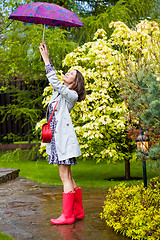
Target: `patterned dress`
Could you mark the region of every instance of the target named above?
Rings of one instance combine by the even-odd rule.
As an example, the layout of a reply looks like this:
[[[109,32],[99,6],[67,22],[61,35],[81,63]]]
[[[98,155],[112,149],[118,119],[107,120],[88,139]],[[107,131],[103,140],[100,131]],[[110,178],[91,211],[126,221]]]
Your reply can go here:
[[[52,133],[51,148],[51,155],[48,156],[49,165],[50,164],[58,164],[73,165],[77,164],[76,158],[75,157],[68,159],[60,161],[58,160],[58,156],[56,148],[55,137],[55,131],[57,122],[56,119],[55,114],[53,114],[53,116],[51,120],[50,125]],[[45,66],[46,69],[46,73],[48,73],[53,70],[53,66],[51,62],[51,65],[49,65]],[[51,114],[52,114],[53,110],[52,104],[50,104],[49,107],[49,118]]]

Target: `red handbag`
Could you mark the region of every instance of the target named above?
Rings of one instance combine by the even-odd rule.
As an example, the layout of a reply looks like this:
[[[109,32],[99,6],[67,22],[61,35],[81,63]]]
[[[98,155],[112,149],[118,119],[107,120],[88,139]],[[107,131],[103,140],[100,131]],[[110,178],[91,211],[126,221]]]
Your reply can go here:
[[[50,122],[53,116],[53,115],[58,103],[58,100],[57,102],[49,119],[48,123],[43,124],[42,128],[42,132],[41,137],[43,143],[50,143],[52,138],[52,130],[51,132]]]

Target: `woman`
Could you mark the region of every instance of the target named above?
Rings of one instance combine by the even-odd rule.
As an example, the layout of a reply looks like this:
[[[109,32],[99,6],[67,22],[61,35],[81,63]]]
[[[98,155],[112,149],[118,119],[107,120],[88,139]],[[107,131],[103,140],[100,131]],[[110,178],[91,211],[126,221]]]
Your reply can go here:
[[[82,202],[82,195],[81,188],[76,186],[76,184],[72,176],[71,165],[75,165],[77,163],[75,158],[81,155],[80,149],[70,116],[70,112],[75,105],[76,101],[80,101],[84,100],[86,93],[85,95],[84,79],[81,73],[77,70],[73,70],[65,74],[63,78],[64,84],[61,83],[58,79],[53,66],[49,59],[49,54],[45,42],[41,43],[39,47],[41,55],[44,61],[48,79],[54,90],[53,94],[51,98],[47,112],[47,120],[52,112],[55,105],[58,100],[58,104],[55,111],[50,123],[52,131],[52,138],[51,143],[46,143],[46,151],[49,156],[49,164],[58,164],[59,170],[59,174],[63,184],[63,204],[62,215],[57,219],[51,219],[51,223],[59,225],[62,224],[71,224],[75,222],[75,219],[80,219],[84,218],[84,214]]]

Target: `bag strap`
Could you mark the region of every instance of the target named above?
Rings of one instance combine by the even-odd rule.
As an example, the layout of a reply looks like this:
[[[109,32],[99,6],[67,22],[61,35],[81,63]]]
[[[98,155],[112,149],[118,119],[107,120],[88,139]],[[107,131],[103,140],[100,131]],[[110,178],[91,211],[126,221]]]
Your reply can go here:
[[[50,122],[53,116],[55,110],[59,101],[56,102],[58,103],[56,103],[52,113],[49,119],[48,124],[50,124]]]

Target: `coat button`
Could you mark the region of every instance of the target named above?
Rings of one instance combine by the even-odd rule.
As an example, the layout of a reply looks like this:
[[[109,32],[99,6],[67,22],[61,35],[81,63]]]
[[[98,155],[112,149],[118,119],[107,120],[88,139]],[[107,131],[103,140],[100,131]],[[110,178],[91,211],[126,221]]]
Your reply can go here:
[[[54,132],[57,133],[57,131]]]
[[[66,125],[69,126],[69,124]]]

